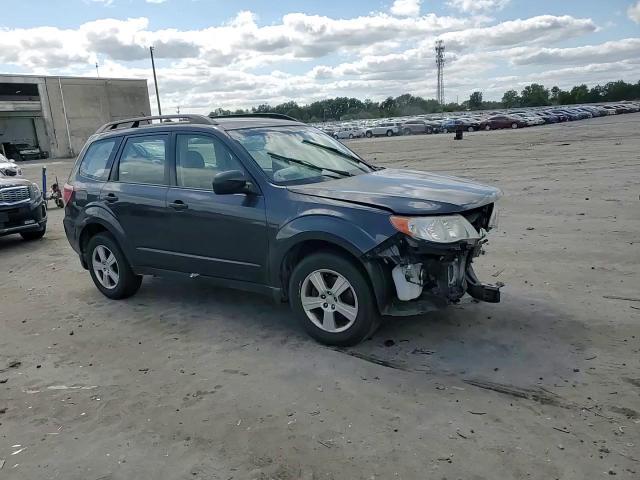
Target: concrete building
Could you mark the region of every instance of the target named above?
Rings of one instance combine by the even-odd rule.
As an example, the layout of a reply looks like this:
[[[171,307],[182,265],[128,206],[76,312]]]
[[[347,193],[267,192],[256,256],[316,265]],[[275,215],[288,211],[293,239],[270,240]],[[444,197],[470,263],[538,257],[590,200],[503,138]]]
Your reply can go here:
[[[146,79],[89,78],[0,74],[0,154],[4,150],[6,156],[14,156],[21,151],[24,158],[37,158],[45,152],[51,157],[72,157],[78,154],[87,138],[101,125],[113,120],[150,114],[149,94]]]

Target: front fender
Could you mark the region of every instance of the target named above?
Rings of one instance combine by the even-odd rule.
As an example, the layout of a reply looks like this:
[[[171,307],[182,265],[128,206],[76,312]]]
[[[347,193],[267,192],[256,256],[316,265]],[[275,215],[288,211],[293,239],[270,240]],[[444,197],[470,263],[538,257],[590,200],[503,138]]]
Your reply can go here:
[[[363,226],[346,218],[324,214],[312,214],[296,218],[282,227],[276,235],[271,251],[269,268],[271,285],[279,288],[287,286],[282,285],[281,268],[286,257],[294,248],[307,241],[322,241],[330,243],[347,251],[356,258],[369,270],[361,258],[364,254],[378,245],[389,237],[388,221],[372,218],[362,222]]]

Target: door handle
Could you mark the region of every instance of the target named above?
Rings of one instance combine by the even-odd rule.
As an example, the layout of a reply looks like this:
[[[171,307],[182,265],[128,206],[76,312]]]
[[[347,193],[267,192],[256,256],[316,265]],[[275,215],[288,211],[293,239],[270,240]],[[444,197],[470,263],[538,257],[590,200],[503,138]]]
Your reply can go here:
[[[188,208],[188,205],[184,203],[184,202],[180,200],[177,200],[169,204],[169,206],[174,209],[177,210],[184,210]]]
[[[113,193],[108,193],[105,198],[106,201],[110,202],[114,202],[118,200],[118,197]]]

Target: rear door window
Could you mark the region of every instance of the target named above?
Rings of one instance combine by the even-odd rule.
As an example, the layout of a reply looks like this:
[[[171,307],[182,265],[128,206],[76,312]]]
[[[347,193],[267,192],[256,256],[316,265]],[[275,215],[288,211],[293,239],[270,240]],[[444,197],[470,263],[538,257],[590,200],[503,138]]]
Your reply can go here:
[[[113,138],[93,142],[88,148],[82,160],[79,170],[80,175],[97,180],[106,180],[109,175],[109,169],[108,165],[112,154],[116,146],[119,142],[119,138]]]
[[[118,178],[120,182],[157,185],[168,185],[166,171],[166,158],[168,135],[147,135],[149,136],[132,137],[127,140],[121,154],[118,169]]]

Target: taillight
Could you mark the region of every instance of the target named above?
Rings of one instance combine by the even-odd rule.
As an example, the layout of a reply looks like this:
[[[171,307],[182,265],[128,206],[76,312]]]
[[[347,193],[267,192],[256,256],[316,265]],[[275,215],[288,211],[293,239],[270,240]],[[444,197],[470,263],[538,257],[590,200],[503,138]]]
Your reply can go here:
[[[74,192],[74,186],[67,183],[66,182],[63,188],[63,201],[66,207],[67,203],[68,204],[72,197]]]

